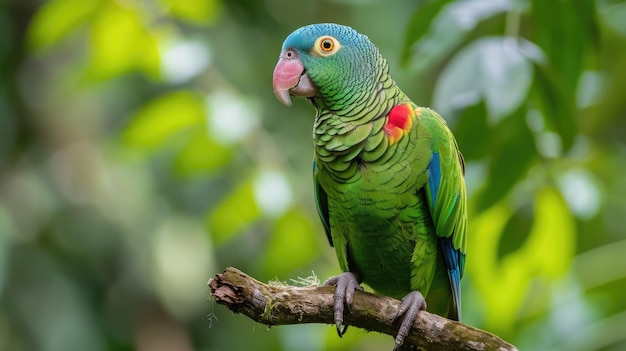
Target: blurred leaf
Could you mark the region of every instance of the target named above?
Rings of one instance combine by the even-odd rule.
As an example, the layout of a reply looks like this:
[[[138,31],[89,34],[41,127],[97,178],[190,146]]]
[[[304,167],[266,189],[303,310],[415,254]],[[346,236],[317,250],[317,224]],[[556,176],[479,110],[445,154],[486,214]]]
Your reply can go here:
[[[525,173],[532,162],[537,156],[533,135],[525,124],[525,116],[526,110],[520,108],[496,127],[494,129],[497,133],[494,141],[491,145],[492,155],[489,166],[488,177],[485,187],[482,192],[478,195],[477,202],[478,209],[485,209],[490,207],[506,195],[519,179],[525,177]]]
[[[535,67],[535,77],[532,88],[533,96],[538,108],[541,112],[549,130],[553,130],[560,136],[562,144],[562,151],[567,152],[573,144],[577,134],[578,126],[576,109],[575,96],[568,92],[563,80],[559,80],[555,73],[546,66],[536,62]]]
[[[486,39],[483,45],[481,58],[483,78],[482,85],[491,123],[496,122],[512,112],[525,100],[532,80],[532,66],[516,46],[533,45],[523,41],[517,42],[510,38],[498,39],[494,38],[493,40]]]
[[[535,88],[542,112],[549,126],[561,136],[563,150],[567,151],[572,145],[576,134],[577,124],[575,110],[576,90],[591,48],[597,47],[599,42],[599,36],[597,27],[595,2],[582,0],[549,2],[538,0],[533,0],[532,4],[534,24],[532,38],[542,49],[548,57],[548,62],[536,65],[537,71]],[[560,16],[553,16],[556,12]]]
[[[5,284],[5,280],[8,273],[8,264],[13,240],[16,234],[13,226],[12,219],[2,203],[0,201],[0,299],[3,295]]]
[[[143,22],[141,13],[135,8],[128,6],[122,6],[113,2],[100,11],[92,26],[90,43],[91,59],[88,76],[95,79],[106,79],[135,70],[139,70],[151,77],[159,77],[160,71],[159,53],[156,41]]]
[[[206,133],[204,129],[205,117],[204,103],[201,95],[186,91],[178,91],[157,98],[148,103],[132,117],[131,121],[123,135],[123,139],[128,145],[148,151],[153,151],[163,146],[165,142],[170,136],[187,129],[200,127],[202,131]]]
[[[531,43],[521,40],[517,42],[505,37],[488,37],[476,41],[459,52],[446,67],[442,73],[435,90],[433,101],[436,108],[443,113],[448,112],[458,111],[476,103],[481,98],[485,100],[489,116],[489,122],[495,123],[515,110],[526,98],[532,79],[532,66],[518,47],[523,46],[532,46]]]
[[[490,154],[492,150],[493,128],[487,124],[487,113],[484,101],[478,103],[470,106],[460,111],[458,116],[454,119],[455,123],[453,130],[456,139],[458,143],[459,149],[462,153],[464,158],[468,162],[472,160],[479,160]],[[482,142],[477,142],[478,139]]]
[[[623,19],[626,18],[626,3],[622,2],[622,3],[617,2],[615,3],[604,3],[599,12],[601,12],[602,18],[605,23],[614,30],[621,34],[621,35],[626,36],[626,21]]]
[[[472,1],[458,1],[447,4],[448,1],[434,1],[417,9],[418,13],[425,7],[424,16],[416,14],[410,22],[410,31],[415,29],[416,33],[407,32],[403,50],[403,62],[411,66],[420,72],[430,69],[433,65],[452,52],[462,41],[467,34],[474,29],[479,22],[498,14],[506,12],[511,6],[511,0],[476,0]],[[426,21],[425,16],[437,14],[435,18]],[[429,22],[428,34],[423,34]],[[423,24],[416,22],[424,20]],[[445,5],[444,9],[439,8]]]
[[[553,188],[544,188],[535,195],[532,227],[527,239],[521,247],[498,260],[497,254],[500,240],[509,240],[509,233],[504,230],[513,213],[505,200],[501,201],[478,215],[470,222],[470,232],[474,234],[468,238],[468,252],[472,253],[472,259],[468,261],[468,270],[483,298],[487,301],[485,315],[487,327],[491,330],[504,334],[511,332],[515,322],[513,318],[518,312],[533,280],[540,276],[554,280],[566,273],[575,252],[574,248],[576,237],[575,223],[559,193]]]
[[[535,208],[533,225],[524,252],[519,254],[521,260],[528,260],[534,263],[536,272],[550,278],[556,278],[565,273],[570,265],[575,252],[576,230],[576,224],[561,195],[556,189],[550,187],[540,190],[535,197]]]
[[[35,14],[28,29],[27,39],[30,47],[34,49],[39,49],[50,46],[56,43],[77,27],[89,23],[95,13],[102,4],[102,0],[53,0],[44,4]]]
[[[212,210],[207,213],[207,222],[211,233],[216,244],[222,243],[239,233],[254,222],[261,216],[261,212],[254,198],[253,185],[251,181],[246,181],[240,185],[235,189]]]
[[[414,44],[424,37],[441,10],[453,0],[441,0],[439,1],[429,1],[424,3],[419,6],[409,22],[405,37],[401,55],[403,64],[407,64],[407,62],[410,58]]]
[[[176,169],[180,174],[190,176],[203,172],[216,170],[227,164],[232,159],[232,150],[228,147],[215,141],[210,138],[204,129],[199,129],[191,138],[188,144],[180,151],[176,157],[175,162]]]
[[[509,261],[504,262],[497,259],[498,242],[502,240],[503,230],[512,213],[505,201],[501,201],[492,207],[474,215],[469,223],[469,232],[467,253],[471,253],[467,261],[467,271],[485,303],[484,313],[486,326],[495,332],[502,333],[510,331],[514,322],[514,316],[522,302],[530,282],[530,278],[525,272],[524,264],[513,264]]]
[[[588,48],[597,44],[599,36],[596,21],[595,1],[583,0],[561,1],[554,1],[532,0],[532,6],[534,25],[532,38],[549,57],[551,68],[558,72],[559,78],[564,80],[566,86],[569,90],[569,94],[574,94],[578,80],[582,72],[586,53]]]
[[[531,203],[525,203],[513,212],[506,224],[503,230],[506,236],[506,240],[499,240],[497,255],[498,260],[518,250],[526,243],[531,231],[533,220],[533,209]]]
[[[212,23],[215,19],[220,6],[220,0],[162,0],[168,7],[171,14],[176,17],[198,24],[207,24]]]
[[[283,214],[274,224],[271,237],[267,247],[264,251],[264,256],[263,261],[265,274],[269,276],[275,275],[279,277],[286,276],[314,259],[318,253],[318,242],[315,231],[315,226],[311,223],[311,219],[303,213],[295,209],[290,209]]]

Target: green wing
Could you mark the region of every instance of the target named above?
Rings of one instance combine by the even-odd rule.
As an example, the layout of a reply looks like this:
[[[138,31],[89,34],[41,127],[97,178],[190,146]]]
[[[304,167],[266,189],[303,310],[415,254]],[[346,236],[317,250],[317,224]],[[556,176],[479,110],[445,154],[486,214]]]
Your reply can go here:
[[[453,297],[456,316],[460,321],[460,279],[463,275],[465,262],[467,213],[466,200],[466,189],[464,179],[464,161],[453,136],[442,117],[431,110],[422,108],[421,120],[432,134],[432,158],[428,168],[429,176],[425,188],[429,207],[434,224],[436,234],[439,239],[439,249],[443,257],[447,269]]]
[[[316,161],[314,159],[313,164],[314,188],[314,194],[316,206],[317,211],[320,218],[324,227],[327,238],[331,247],[333,247],[333,240],[331,234],[330,223],[329,218],[328,205],[327,194],[322,188],[318,181],[317,176],[318,170]]]

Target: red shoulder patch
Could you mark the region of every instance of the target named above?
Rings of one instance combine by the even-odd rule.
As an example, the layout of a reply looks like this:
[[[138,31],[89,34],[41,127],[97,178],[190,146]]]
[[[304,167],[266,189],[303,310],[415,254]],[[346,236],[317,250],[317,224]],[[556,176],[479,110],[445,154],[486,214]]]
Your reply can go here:
[[[408,104],[401,104],[392,108],[387,117],[387,122],[384,127],[384,131],[387,135],[389,140],[389,144],[393,144],[400,140],[406,132],[410,130],[412,126],[412,119],[415,114],[415,110]]]

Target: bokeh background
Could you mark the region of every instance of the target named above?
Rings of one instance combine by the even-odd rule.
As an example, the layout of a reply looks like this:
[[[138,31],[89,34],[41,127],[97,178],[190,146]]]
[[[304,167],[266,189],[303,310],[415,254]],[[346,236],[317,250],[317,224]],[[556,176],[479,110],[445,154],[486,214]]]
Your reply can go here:
[[[0,350],[184,351],[189,350],[391,350],[392,338],[352,328],[342,340],[331,326],[312,325],[265,328],[210,301],[207,279],[233,265],[264,281],[275,280],[298,285],[312,275],[321,281],[340,272],[333,251],[328,245],[313,205],[311,170],[313,109],[301,98],[290,109],[278,103],[272,92],[271,77],[283,39],[296,27],[315,22],[337,22],[351,26],[370,37],[389,61],[396,81],[416,103],[436,108],[448,121],[466,158],[470,209],[467,265],[463,285],[464,322],[495,333],[524,350],[626,350],[626,2],[606,0],[478,0],[456,1],[310,0],[1,0],[0,5]]]

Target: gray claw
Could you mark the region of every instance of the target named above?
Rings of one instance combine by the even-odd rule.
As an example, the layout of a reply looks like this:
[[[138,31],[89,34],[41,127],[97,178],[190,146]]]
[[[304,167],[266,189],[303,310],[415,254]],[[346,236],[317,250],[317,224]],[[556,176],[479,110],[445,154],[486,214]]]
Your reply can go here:
[[[350,272],[343,272],[341,275],[329,278],[323,285],[328,285],[335,286],[336,288],[334,296],[334,320],[336,324],[337,332],[341,338],[347,330],[348,326],[343,324],[343,318],[345,306],[349,309],[353,302],[354,294],[355,290],[363,291],[363,289],[360,285],[357,276]]]
[[[394,319],[395,320],[404,314],[404,317],[395,339],[394,351],[398,351],[404,342],[404,340],[409,333],[411,328],[417,317],[419,311],[425,310],[427,306],[423,295],[418,291],[413,291],[404,297]]]

